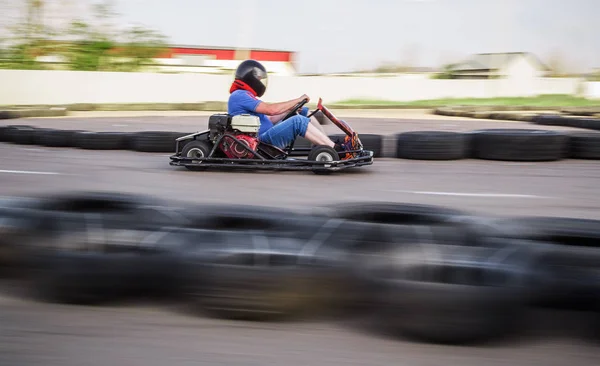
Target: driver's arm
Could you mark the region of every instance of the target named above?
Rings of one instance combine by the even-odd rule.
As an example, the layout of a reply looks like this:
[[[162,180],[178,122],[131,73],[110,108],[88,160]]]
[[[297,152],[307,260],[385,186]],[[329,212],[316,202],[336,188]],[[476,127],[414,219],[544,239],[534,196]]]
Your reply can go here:
[[[281,121],[289,112],[287,110],[286,112],[279,114],[275,115],[267,116],[271,122],[275,124]]]
[[[278,118],[281,118],[288,112],[297,104],[301,102],[302,100],[307,99],[309,100],[308,96],[304,95],[303,96],[295,99],[291,100],[285,102],[275,103],[260,102],[256,108],[255,112],[269,116],[277,117],[280,115],[284,115]]]

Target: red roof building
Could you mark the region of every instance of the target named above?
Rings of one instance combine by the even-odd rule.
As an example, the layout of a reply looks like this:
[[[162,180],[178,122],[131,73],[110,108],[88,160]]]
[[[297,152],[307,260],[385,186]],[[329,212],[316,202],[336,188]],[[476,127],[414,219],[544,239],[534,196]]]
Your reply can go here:
[[[219,47],[183,46],[175,45],[169,47],[169,51],[164,54],[157,57],[157,61],[164,65],[173,66],[173,69],[188,69],[192,67],[201,69],[210,68],[214,71],[222,70],[228,72],[236,68],[240,61],[247,59],[254,59],[263,63],[270,73],[285,74],[295,73],[295,53],[291,51],[260,49],[243,49]]]

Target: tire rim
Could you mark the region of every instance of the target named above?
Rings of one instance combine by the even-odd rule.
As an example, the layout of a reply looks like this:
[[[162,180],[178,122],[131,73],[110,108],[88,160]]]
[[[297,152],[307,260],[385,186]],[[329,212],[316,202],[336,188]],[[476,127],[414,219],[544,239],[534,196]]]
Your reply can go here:
[[[317,161],[333,161],[333,158],[331,154],[327,152],[322,152],[318,154],[315,159]]]
[[[199,159],[204,158],[204,154],[202,150],[198,148],[193,148],[189,150],[186,155],[189,158],[194,158]],[[196,160],[192,160],[193,163],[198,163],[198,161]]]
[[[332,161],[334,160],[332,155],[330,153],[326,152],[322,152],[316,155],[315,161],[321,162],[322,161]],[[325,164],[324,167],[329,167],[332,165],[330,164]]]

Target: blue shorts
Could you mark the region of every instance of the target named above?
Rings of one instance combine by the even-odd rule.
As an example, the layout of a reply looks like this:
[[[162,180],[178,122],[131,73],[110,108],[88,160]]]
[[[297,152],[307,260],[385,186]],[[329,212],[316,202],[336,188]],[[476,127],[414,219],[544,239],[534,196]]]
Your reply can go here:
[[[308,126],[311,120],[307,116],[308,112],[308,108],[304,107],[300,115],[296,115],[278,123],[263,133],[259,135],[259,140],[263,142],[277,147],[282,149],[287,146],[299,136],[304,137]]]

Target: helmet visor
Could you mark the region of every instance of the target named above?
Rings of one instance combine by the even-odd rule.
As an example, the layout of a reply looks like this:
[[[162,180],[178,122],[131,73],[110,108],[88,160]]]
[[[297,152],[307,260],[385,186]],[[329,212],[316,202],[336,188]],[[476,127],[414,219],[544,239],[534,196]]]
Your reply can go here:
[[[257,70],[257,71],[255,74],[256,78],[265,86],[265,89],[268,85],[268,74],[266,73],[261,70]]]

